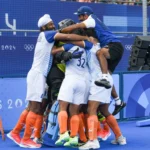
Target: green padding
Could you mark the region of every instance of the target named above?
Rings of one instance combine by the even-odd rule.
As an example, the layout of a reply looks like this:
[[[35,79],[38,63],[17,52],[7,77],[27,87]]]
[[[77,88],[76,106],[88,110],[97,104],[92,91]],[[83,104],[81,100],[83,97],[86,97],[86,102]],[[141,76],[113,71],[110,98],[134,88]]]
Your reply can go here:
[[[60,63],[58,64],[57,65],[57,66],[61,71],[65,73],[66,66],[65,65],[65,64]]]

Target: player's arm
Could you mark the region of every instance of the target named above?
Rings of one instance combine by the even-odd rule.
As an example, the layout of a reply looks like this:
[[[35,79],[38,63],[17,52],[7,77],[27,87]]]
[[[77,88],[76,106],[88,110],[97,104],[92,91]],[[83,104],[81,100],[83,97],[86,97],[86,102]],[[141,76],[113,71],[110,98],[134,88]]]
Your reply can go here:
[[[82,36],[74,34],[68,34],[58,33],[56,34],[55,34],[54,38],[55,40],[66,41],[71,41],[71,40],[75,41],[88,40],[89,40],[89,37],[85,36]]]
[[[66,62],[73,58],[76,59],[76,58],[80,58],[82,56],[83,52],[83,51],[78,50],[80,49],[76,49],[74,52],[70,53],[72,52],[67,52],[75,45],[71,44],[66,44],[63,46],[58,48],[54,47],[53,50],[54,51],[53,54],[55,53],[55,57],[58,62],[65,61]]]
[[[71,25],[67,27],[60,30],[61,33],[69,33],[79,28],[86,28],[85,24],[83,23],[79,23],[77,24]]]
[[[59,47],[54,46],[51,52],[53,56],[54,55],[56,54],[56,53],[64,51],[64,50],[63,46]]]
[[[85,42],[83,41],[71,41],[71,43],[80,47],[85,48]]]
[[[59,52],[68,51],[75,45],[71,44],[67,43],[69,44],[64,44],[63,46],[59,47],[53,46],[53,48],[51,52],[53,55],[54,55]]]
[[[85,50],[89,50],[93,47],[93,43],[90,42],[85,40],[86,41],[72,41],[71,43],[80,47],[84,48]]]
[[[72,41],[70,40],[76,41],[85,40],[89,40],[89,37],[85,36],[82,36],[74,34],[66,34],[60,33],[56,31],[46,31],[48,32],[44,32],[46,40],[50,43],[51,43],[58,40],[59,42],[59,40],[62,41]]]

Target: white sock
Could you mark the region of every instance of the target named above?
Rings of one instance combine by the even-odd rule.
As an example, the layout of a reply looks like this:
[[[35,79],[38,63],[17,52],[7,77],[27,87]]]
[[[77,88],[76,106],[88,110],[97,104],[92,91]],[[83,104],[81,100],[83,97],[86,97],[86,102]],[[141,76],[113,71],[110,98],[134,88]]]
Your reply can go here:
[[[108,74],[102,74],[102,79],[104,79],[108,80]]]
[[[115,104],[118,105],[122,104],[121,103],[121,101],[119,97],[118,97],[113,100],[115,100]]]

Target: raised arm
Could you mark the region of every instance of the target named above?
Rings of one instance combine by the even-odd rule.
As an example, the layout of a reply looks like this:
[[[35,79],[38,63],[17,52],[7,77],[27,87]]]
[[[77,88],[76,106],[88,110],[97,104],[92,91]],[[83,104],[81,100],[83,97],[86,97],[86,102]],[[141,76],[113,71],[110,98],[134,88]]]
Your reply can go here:
[[[80,47],[85,48],[85,42],[83,41],[73,41],[69,42]]]
[[[74,34],[69,34],[57,33],[54,37],[55,41],[56,40],[66,41],[64,40],[68,41],[72,41],[71,40],[75,41],[88,40],[89,40],[89,37],[85,36],[82,36]]]
[[[86,28],[86,25],[83,23],[79,23],[77,24],[71,25],[65,28],[61,29],[61,33],[70,33],[74,30],[80,28]]]
[[[89,38],[90,41],[70,41],[70,43],[71,43],[78,46],[83,48],[88,47],[89,47],[90,44],[90,46],[94,44],[94,45],[98,43],[98,40],[96,38],[90,37]]]

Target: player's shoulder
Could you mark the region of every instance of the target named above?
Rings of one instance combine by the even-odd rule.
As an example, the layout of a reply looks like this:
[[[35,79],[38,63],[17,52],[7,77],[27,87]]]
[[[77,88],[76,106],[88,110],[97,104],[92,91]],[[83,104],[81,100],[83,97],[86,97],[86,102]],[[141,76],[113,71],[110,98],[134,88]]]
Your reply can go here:
[[[45,31],[44,30],[43,35],[47,36],[48,35],[52,35],[57,33],[57,31],[53,30],[47,30],[49,31]]]

